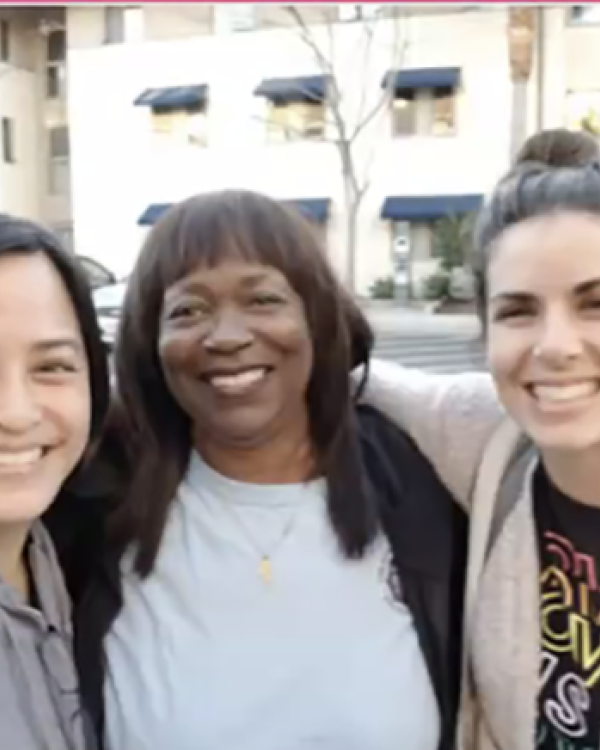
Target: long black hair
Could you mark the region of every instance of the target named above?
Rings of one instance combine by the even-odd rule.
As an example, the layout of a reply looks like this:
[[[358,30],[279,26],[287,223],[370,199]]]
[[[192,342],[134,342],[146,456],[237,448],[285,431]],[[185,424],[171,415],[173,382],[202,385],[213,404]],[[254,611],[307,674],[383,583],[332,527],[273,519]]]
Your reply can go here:
[[[367,365],[373,342],[371,328],[358,307],[336,279],[314,228],[295,211],[268,197],[247,191],[225,191],[191,198],[171,209],[151,231],[129,281],[115,353],[117,384],[132,473],[130,486],[121,508],[113,520],[113,534],[127,542],[137,543],[136,569],[141,576],[151,573],[165,526],[169,507],[187,466],[191,449],[190,420],[175,401],[165,381],[157,350],[160,316],[166,289],[199,266],[212,267],[231,256],[274,267],[283,273],[304,304],[314,351],[314,362],[307,393],[310,428],[320,471],[328,483],[328,507],[331,523],[344,553],[349,557],[361,557],[378,530],[376,509],[362,464],[349,371],[359,364]]]

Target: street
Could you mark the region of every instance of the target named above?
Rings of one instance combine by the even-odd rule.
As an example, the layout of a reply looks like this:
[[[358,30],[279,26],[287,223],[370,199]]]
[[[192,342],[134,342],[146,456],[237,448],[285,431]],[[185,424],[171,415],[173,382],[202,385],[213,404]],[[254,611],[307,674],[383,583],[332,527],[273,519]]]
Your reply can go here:
[[[435,315],[395,308],[373,308],[365,310],[377,334],[375,357],[391,360],[410,367],[422,368],[434,372],[447,373],[485,369],[484,347],[480,337],[480,326],[475,316],[457,315]]]

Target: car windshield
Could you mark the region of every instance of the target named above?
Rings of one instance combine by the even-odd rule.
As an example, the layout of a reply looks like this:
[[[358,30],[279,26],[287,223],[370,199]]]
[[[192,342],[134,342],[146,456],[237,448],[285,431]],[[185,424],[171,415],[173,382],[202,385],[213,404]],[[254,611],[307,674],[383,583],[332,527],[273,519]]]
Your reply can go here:
[[[93,294],[94,303],[97,305],[120,305],[124,298],[127,286],[127,282],[123,281],[113,285],[103,287],[96,290]]]

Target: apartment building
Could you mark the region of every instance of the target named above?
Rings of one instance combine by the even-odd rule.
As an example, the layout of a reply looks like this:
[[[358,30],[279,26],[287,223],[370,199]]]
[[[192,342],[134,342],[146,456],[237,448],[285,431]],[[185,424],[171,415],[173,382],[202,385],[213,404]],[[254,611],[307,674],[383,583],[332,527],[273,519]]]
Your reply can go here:
[[[365,293],[374,280],[392,274],[400,251],[409,250],[414,279],[422,279],[436,267],[431,228],[440,215],[474,211],[509,161],[512,96],[507,37],[507,8],[486,6],[403,8],[392,14],[382,6],[306,6],[307,38],[326,51],[326,65],[319,61],[285,6],[225,5],[74,6],[64,9],[39,7],[2,13],[0,36],[0,78],[3,158],[0,173],[1,208],[41,218],[68,237],[72,225],[75,251],[104,263],[118,275],[128,274],[147,231],[166,207],[190,195],[227,187],[253,188],[294,204],[320,228],[330,257],[343,278],[348,271],[345,187],[331,110],[331,76],[335,79],[345,123],[356,126],[358,114],[376,109],[383,96],[392,100],[366,123],[353,154],[358,174],[370,180],[358,217],[355,274],[357,291]],[[528,88],[527,131],[566,124],[576,127],[600,113],[600,14],[595,6],[562,6],[539,10],[533,69]],[[10,39],[9,61],[4,61],[6,38]],[[368,46],[364,29],[375,30]]]
[[[70,203],[69,150],[66,101],[66,32],[64,14],[60,9],[49,8],[42,16],[36,9],[5,6],[0,9],[0,116],[1,138],[0,169],[0,210],[45,220],[68,246],[72,246],[72,224]]]

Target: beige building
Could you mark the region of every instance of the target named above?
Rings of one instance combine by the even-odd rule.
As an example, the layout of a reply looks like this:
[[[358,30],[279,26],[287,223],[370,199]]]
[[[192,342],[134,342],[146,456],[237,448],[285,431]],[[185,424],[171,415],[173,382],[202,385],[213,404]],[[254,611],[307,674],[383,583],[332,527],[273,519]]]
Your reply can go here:
[[[98,260],[122,276],[130,270],[146,232],[163,208],[191,194],[227,187],[249,187],[297,204],[321,226],[332,261],[343,277],[348,269],[344,185],[326,98],[326,75],[282,6],[235,5],[177,5],[2,8],[0,15],[0,115],[2,122],[0,209],[41,219],[58,231],[79,253]],[[417,282],[436,268],[430,228],[443,213],[473,210],[508,164],[513,100],[507,42],[508,8],[474,6],[405,7],[393,19],[383,6],[317,6],[307,9],[312,38],[323,45],[332,33],[336,59],[331,59],[348,123],[364,103],[372,107],[388,90],[392,100],[368,125],[355,156],[361,174],[368,175],[370,184],[357,220],[358,248],[355,260],[357,290],[364,293],[375,279],[393,275],[399,254],[408,249]],[[525,120],[528,133],[544,127],[593,123],[600,117],[600,13],[596,5],[536,9],[533,66],[527,88]],[[366,26],[378,12],[375,41],[368,56],[359,53]]]
[[[0,210],[43,220],[59,234],[67,245],[72,246],[72,215],[70,201],[69,147],[66,99],[66,29],[64,13],[61,9],[22,8],[6,6],[0,9],[0,111],[2,140],[0,158]]]

